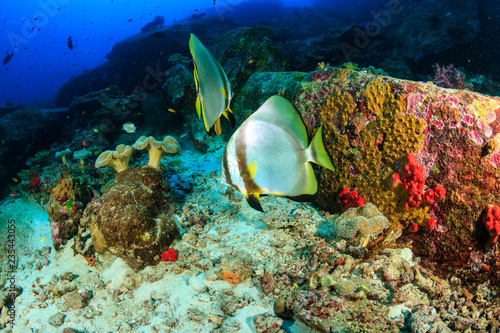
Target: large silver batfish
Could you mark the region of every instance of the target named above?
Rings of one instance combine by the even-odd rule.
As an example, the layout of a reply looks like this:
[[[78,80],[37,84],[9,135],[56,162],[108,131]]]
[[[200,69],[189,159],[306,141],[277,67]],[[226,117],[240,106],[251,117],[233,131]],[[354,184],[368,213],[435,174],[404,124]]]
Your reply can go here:
[[[323,144],[322,131],[320,127],[309,146],[306,128],[299,113],[291,103],[281,96],[272,96],[240,126],[230,139],[224,151],[222,163],[222,181],[243,194],[252,208],[263,211],[260,201],[260,195],[271,194],[279,196],[284,196],[296,201],[312,201],[318,190],[317,181],[312,167],[309,162],[314,162],[331,170],[335,170]]]
[[[221,135],[220,120],[220,116],[223,115],[230,121],[232,126],[234,126],[235,120],[230,108],[232,93],[229,81],[224,71],[221,66],[194,34],[191,34],[189,42],[190,51],[192,55],[194,66],[194,76],[197,93],[197,97],[195,106],[198,118],[203,117],[205,127],[208,133],[213,127],[217,135]]]

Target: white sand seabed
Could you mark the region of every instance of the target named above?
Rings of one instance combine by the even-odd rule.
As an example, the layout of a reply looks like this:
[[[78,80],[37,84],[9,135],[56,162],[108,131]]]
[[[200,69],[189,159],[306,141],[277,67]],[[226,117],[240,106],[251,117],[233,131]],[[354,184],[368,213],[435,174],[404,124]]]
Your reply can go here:
[[[250,280],[235,285],[223,280],[208,280],[205,272],[187,270],[179,274],[164,272],[169,262],[134,273],[122,259],[114,257],[100,260],[96,267],[87,266],[87,261],[80,255],[74,255],[70,242],[57,252],[53,248],[48,217],[44,207],[36,203],[8,198],[2,202],[0,216],[3,228],[0,232],[2,237],[6,237],[5,222],[9,220],[16,220],[16,253],[19,263],[15,283],[24,290],[15,303],[16,315],[14,327],[7,325],[1,332],[38,332],[61,332],[63,328],[70,327],[83,332],[120,332],[124,331],[145,332],[209,332],[221,325],[217,321],[232,321],[230,326],[239,327],[238,332],[254,332],[252,317],[266,312],[273,313],[272,299],[265,297]],[[221,244],[207,246],[200,251],[209,259],[216,260],[242,249],[260,258],[266,254],[264,248],[269,241],[269,236],[261,232],[267,227],[257,218],[260,213],[254,212],[243,199],[239,204],[245,207],[235,216],[225,218],[224,209],[220,213],[217,226],[207,228],[207,237],[216,237],[218,228],[225,228]],[[63,309],[64,297],[54,298],[50,296],[42,302],[37,294],[59,279],[65,272],[71,272],[76,278],[73,282],[79,290],[91,290],[94,296],[83,309]],[[221,144],[216,154],[202,155],[195,151],[184,151],[181,156],[183,162],[177,173],[181,178],[183,173],[196,173],[203,179],[220,170]],[[216,178],[202,192],[190,200],[191,208],[219,210],[228,204],[227,199],[219,193],[226,188]],[[251,300],[233,316],[229,318],[222,313],[218,296],[226,292]],[[39,270],[34,268],[37,263],[43,262],[36,250],[45,251],[48,245],[52,248],[48,260]],[[64,324],[59,327],[50,326],[48,319],[57,313],[63,313],[65,317]],[[128,289],[131,277],[141,281],[140,287]],[[144,303],[156,299],[154,311],[145,310]],[[154,282],[143,282],[150,276],[158,275],[160,271],[161,278]],[[111,296],[109,290],[118,289],[124,292],[117,297]],[[277,199],[266,199],[275,204]],[[183,240],[178,240],[173,245],[180,244]]]

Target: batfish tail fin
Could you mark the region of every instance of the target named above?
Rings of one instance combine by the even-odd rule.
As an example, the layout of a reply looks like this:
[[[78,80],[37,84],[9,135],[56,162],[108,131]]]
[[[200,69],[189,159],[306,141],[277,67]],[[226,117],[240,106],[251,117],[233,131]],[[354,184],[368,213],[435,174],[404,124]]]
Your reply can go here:
[[[330,170],[334,171],[335,169],[327,152],[324,145],[323,141],[322,130],[322,125],[318,130],[311,143],[306,150],[308,154],[308,160],[324,167]]]

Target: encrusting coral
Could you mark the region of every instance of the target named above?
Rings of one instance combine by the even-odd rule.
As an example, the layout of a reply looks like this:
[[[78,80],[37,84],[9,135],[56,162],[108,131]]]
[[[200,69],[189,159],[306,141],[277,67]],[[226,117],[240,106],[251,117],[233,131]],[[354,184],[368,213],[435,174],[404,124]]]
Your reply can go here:
[[[308,80],[303,80],[295,98],[295,104],[307,125],[309,134],[313,135],[322,125],[325,145],[336,171],[322,171],[317,202],[322,209],[332,212],[342,211],[337,197],[343,188],[354,189],[367,201],[374,204],[390,220],[390,226],[381,235],[383,239],[368,249],[372,255],[384,247],[411,246],[417,255],[423,256],[423,263],[447,277],[452,271],[471,281],[484,281],[491,278],[498,279],[500,268],[493,251],[487,252],[484,262],[491,269],[486,273],[479,272],[471,266],[473,253],[482,252],[488,244],[486,227],[480,220],[486,205],[500,205],[500,177],[497,169],[500,164],[499,138],[500,99],[466,91],[444,89],[428,84],[372,75],[367,72],[343,69],[313,72]],[[254,81],[252,89],[258,90],[262,85]]]
[[[108,166],[114,168],[117,172],[114,182],[106,184],[103,188],[103,195],[90,203],[85,210],[82,225],[89,228],[93,246],[96,251],[102,254],[108,251],[123,258],[134,268],[138,269],[145,265],[155,265],[162,259],[161,255],[178,235],[178,231],[171,215],[173,208],[174,200],[169,194],[169,186],[163,178],[160,169],[161,158],[166,155],[172,156],[180,154],[180,146],[174,137],[166,136],[162,141],[158,141],[151,137],[142,136],[132,146],[118,145],[116,151],[106,151],[99,156],[96,162],[96,167]],[[145,149],[149,152],[149,163],[141,167],[129,167],[129,159],[134,151]]]
[[[178,235],[177,227],[171,215],[174,209],[174,201],[169,192],[169,188],[160,171],[149,166],[128,168],[116,175],[115,183],[105,194],[89,203],[85,210],[81,221],[82,225],[90,229],[93,247],[96,251],[103,254],[108,251],[123,258],[133,269],[139,269],[145,265],[157,265],[161,260],[161,255]]]

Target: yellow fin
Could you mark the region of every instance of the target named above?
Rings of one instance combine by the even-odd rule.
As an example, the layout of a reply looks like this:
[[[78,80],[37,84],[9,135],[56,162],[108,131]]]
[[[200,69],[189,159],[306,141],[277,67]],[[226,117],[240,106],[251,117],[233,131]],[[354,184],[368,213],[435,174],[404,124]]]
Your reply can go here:
[[[198,93],[199,87],[199,82],[197,70],[196,65],[193,59],[194,71],[194,77],[196,90]]]
[[[310,156],[308,159],[311,161],[328,169],[334,171],[335,169],[327,152],[324,145],[323,141],[322,130],[322,126],[320,126],[311,143],[307,150]]]
[[[196,112],[199,120],[201,118],[202,110],[201,102],[200,99],[199,94],[196,99],[196,102],[195,104]]]
[[[232,127],[234,127],[236,123],[236,121],[235,117],[232,112],[230,108],[228,106],[223,112],[224,117],[229,120]]]
[[[224,98],[227,100],[227,94],[226,89],[223,88],[225,87],[222,87],[220,88]]]
[[[216,134],[219,135],[221,134],[220,119],[221,118],[217,118],[214,125],[214,129]]]
[[[245,181],[249,180],[254,178],[257,170],[257,162],[255,161],[251,163],[250,163],[245,171],[242,173],[241,178]]]

